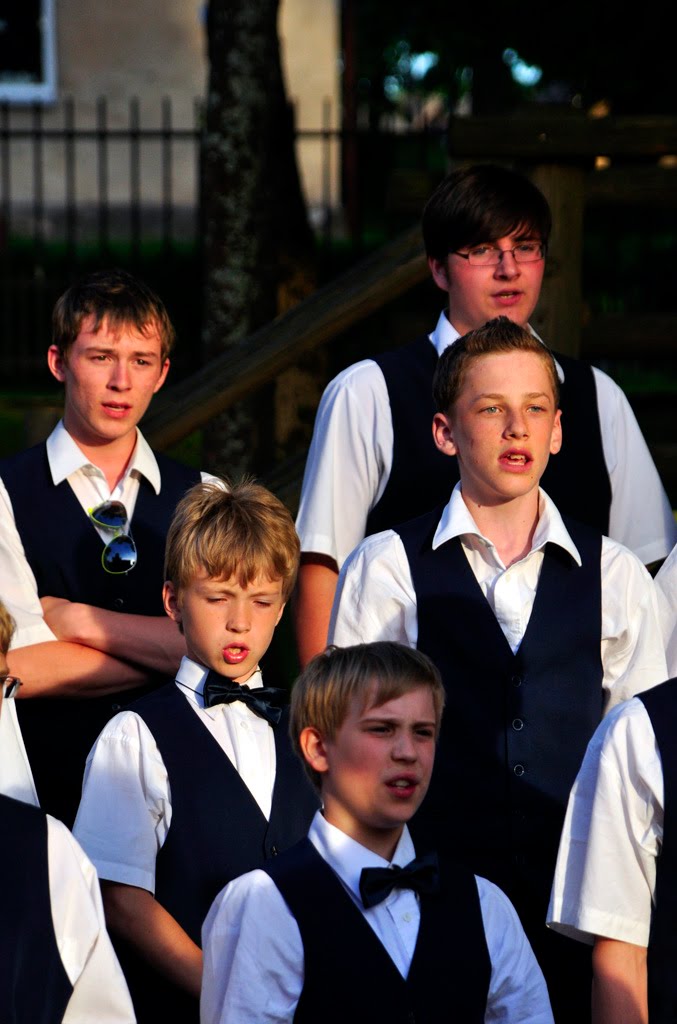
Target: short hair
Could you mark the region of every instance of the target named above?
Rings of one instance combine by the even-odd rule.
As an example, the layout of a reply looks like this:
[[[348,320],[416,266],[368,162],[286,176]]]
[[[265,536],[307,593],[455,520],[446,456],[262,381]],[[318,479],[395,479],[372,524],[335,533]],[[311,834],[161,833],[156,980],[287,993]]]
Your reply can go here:
[[[152,327],[158,332],[161,343],[161,357],[163,362],[168,357],[175,340],[175,331],[163,302],[148,286],[124,270],[115,269],[94,272],[82,278],[67,289],[56,302],[52,316],[52,343],[57,346],[62,357],[66,358],[81,329],[84,318],[94,316],[94,332],[98,331],[104,319],[114,330],[132,325],[141,335],[146,335]]]
[[[476,359],[486,355],[518,351],[531,352],[543,360],[550,378],[556,407],[559,406],[560,391],[557,367],[551,350],[526,328],[515,323],[505,316],[499,316],[487,322],[481,327],[469,332],[447,347],[438,360],[433,377],[433,396],[436,410],[445,414],[450,413],[461,392],[468,369]]]
[[[14,620],[7,609],[4,604],[0,600],[0,655],[6,656],[9,650],[10,644],[16,628]]]
[[[437,736],[440,728],[445,699],[445,692],[439,671],[429,657],[417,650],[396,642],[379,641],[346,647],[331,646],[311,660],[293,685],[290,712],[290,735],[293,746],[313,784],[319,789],[321,777],[304,759],[299,742],[301,733],[306,727],[315,727],[326,739],[333,739],[348,715],[351,702],[358,696],[364,708],[373,694],[375,708],[420,687],[430,688],[435,714]]]
[[[215,580],[237,577],[242,587],[248,586],[260,574],[272,580],[282,579],[283,600],[287,600],[295,584],[300,555],[300,544],[291,514],[283,503],[266,488],[248,479],[231,486],[228,481],[217,479],[193,485],[178,503],[167,536],[165,556],[164,577],[179,590],[190,582],[202,571]]]
[[[545,196],[526,176],[501,166],[490,164],[479,164],[451,172],[438,186],[424,207],[422,218],[422,230],[426,251],[429,257],[443,261],[450,252],[518,233],[528,237],[536,237],[547,247],[552,223],[551,212]]]

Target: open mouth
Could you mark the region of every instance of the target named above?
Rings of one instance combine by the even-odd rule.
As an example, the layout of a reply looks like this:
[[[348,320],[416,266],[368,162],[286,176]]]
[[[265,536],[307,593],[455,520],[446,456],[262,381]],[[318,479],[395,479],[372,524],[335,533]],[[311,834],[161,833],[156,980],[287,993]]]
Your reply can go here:
[[[518,451],[509,451],[502,454],[499,460],[502,465],[517,469],[524,468],[530,465],[533,460],[528,452]]]
[[[239,664],[246,658],[249,653],[249,649],[243,646],[233,645],[223,648],[222,654],[225,661],[229,664]]]

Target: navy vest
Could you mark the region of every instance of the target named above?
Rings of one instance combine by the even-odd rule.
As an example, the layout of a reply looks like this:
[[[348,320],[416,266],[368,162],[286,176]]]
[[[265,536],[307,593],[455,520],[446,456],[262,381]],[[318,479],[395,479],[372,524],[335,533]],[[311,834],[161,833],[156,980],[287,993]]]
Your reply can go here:
[[[466,1024],[484,1024],[491,969],[476,883],[471,873],[443,862],[441,875],[442,891],[437,895],[420,896],[421,923],[408,978],[404,979],[343,885],[307,838],[285,854],[264,866],[298,923],[304,950],[304,985],[294,1017],[295,1024],[377,1024],[435,1024],[455,1019]]]
[[[47,823],[45,815],[38,809],[0,794],[0,833],[2,837],[2,853],[5,870],[0,917],[0,1018],[4,1024],[60,1024],[72,993],[72,986],[61,961],[52,921],[49,881]]]
[[[214,898],[231,879],[263,865],[265,860],[290,847],[306,834],[319,800],[288,740],[288,713],[285,708],[279,724],[275,726],[276,770],[270,819],[266,819],[229,758],[199,719],[173,681],[136,702],[131,709],[145,721],[154,736],[168,773],[173,817],[167,837],[157,857],[155,897],[199,946],[201,942],[201,926]],[[176,1019],[198,1019],[198,1003],[154,973],[147,964],[132,965],[128,954],[120,950],[139,1022]],[[165,1006],[170,1017],[163,1017],[158,1005]],[[177,1011],[182,1005],[185,1018]]]
[[[547,544],[532,613],[519,650],[514,655],[456,537],[433,552],[432,539],[442,511],[438,509],[397,528],[404,543],[417,596],[418,646],[439,666],[448,696],[430,789],[411,826],[417,848],[437,847],[475,872],[497,883],[513,902],[547,979],[556,1021],[589,1020],[590,992],[590,949],[546,930],[545,920],[560,835],[569,793],[589,741],[602,713],[600,533],[571,519],[564,522],[582,558],[580,567],[559,546]]]
[[[558,545],[547,545],[530,621],[518,652],[514,655],[479,586],[457,537],[433,551],[432,539],[442,511],[438,509],[398,528],[406,551],[417,596],[418,648],[428,654],[441,670],[448,697],[430,792],[413,822],[416,831],[504,889],[519,909],[526,893],[537,893],[545,916],[563,816],[569,793],[588,742],[602,714],[600,534],[571,520],[565,523],[583,559],[581,568]]]
[[[457,460],[439,452],[434,444],[431,427],[435,409],[432,394],[432,379],[438,358],[436,350],[426,335],[405,346],[373,358],[384,374],[390,402],[394,437],[392,469],[383,494],[368,516],[366,534],[370,535],[415,517],[447,499],[459,477]],[[562,450],[550,459],[541,483],[559,510],[608,534],[611,488],[602,446],[596,388],[592,368],[578,360],[554,352],[565,374],[565,382],[560,385],[563,432]]]
[[[45,443],[40,444],[0,462],[0,475],[7,489],[28,563],[36,576],[39,597],[50,596],[136,614],[162,615],[163,564],[166,535],[176,504],[188,488],[200,480],[198,472],[156,453],[162,484],[159,496],[143,477],[140,484],[131,527],[138,552],[138,563],[128,575],[107,574],[100,563],[104,543],[84,513],[67,480],[54,487],[49,467]],[[72,825],[77,810],[85,761],[95,740],[111,715],[145,691],[145,687],[94,699],[46,698],[17,701],[17,711],[42,808]]]
[[[657,859],[655,892],[648,951],[648,987],[649,1017],[652,1024],[675,1024],[677,1020],[677,976],[675,970],[677,959],[677,847],[673,833],[675,828],[677,800],[677,753],[675,742],[677,723],[677,677],[637,695],[647,710],[656,738],[661,759],[664,783],[664,825],[660,855]]]

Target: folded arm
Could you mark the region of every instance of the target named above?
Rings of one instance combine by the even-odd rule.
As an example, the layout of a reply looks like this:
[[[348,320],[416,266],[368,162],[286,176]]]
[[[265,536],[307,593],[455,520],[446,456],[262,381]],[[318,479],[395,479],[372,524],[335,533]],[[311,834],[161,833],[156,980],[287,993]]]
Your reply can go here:
[[[138,666],[82,645],[59,641],[48,641],[11,650],[7,656],[9,671],[20,678],[23,684],[18,693],[19,698],[62,696],[69,697],[97,697],[130,689],[143,685],[151,680],[153,674]]]
[[[59,640],[88,647],[107,655],[133,663],[143,669],[168,675],[174,675],[185,652],[185,642],[175,623],[166,616],[152,616],[124,613],[57,598],[46,597],[41,600],[45,621]]]

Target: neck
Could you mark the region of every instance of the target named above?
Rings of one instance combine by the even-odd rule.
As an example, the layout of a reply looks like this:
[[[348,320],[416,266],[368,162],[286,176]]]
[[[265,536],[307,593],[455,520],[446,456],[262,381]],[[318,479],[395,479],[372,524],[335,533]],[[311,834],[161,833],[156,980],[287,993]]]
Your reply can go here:
[[[113,490],[125,473],[136,446],[136,430],[122,438],[98,444],[89,442],[79,437],[69,429],[68,424],[64,422],[66,429],[78,447],[91,463],[104,473],[110,490]]]
[[[539,491],[535,489],[530,493],[501,504],[494,505],[480,504],[461,491],[463,499],[481,533],[494,544],[503,564],[508,567],[528,554],[531,549],[534,535],[539,519]]]
[[[332,825],[347,835],[362,846],[386,860],[391,862],[403,831],[404,825],[382,829],[356,822],[353,818],[345,815],[340,807],[335,806],[333,800],[323,797],[323,817]]]

